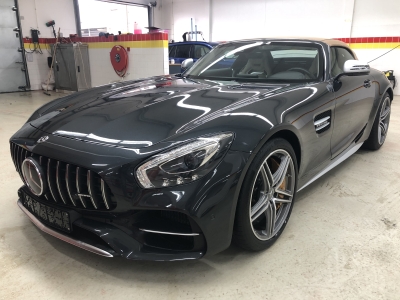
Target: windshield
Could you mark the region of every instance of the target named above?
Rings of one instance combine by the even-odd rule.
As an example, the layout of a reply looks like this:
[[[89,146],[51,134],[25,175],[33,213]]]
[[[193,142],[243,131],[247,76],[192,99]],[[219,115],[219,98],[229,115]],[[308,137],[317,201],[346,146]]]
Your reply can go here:
[[[268,82],[304,82],[321,81],[323,73],[322,68],[323,64],[320,46],[316,44],[296,42],[234,42],[219,45],[198,61],[188,70],[182,76],[203,79]]]

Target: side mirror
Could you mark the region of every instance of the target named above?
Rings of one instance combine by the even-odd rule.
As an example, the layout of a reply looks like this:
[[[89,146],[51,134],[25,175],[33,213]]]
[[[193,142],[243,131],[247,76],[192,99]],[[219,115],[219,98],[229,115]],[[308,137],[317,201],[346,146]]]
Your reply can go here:
[[[181,65],[181,71],[183,72],[190,68],[194,63],[193,59],[191,58],[187,58],[189,59],[184,60]]]
[[[348,60],[344,63],[343,72],[335,77],[332,84],[333,90],[333,91],[337,91],[341,88],[342,84],[342,82],[338,79],[344,75],[349,76],[355,76],[368,75],[370,72],[370,66],[357,60]]]
[[[370,72],[370,67],[368,64],[360,62],[361,61],[355,60],[347,60],[344,64],[344,71],[343,69],[344,75],[354,76],[361,75],[368,75]]]

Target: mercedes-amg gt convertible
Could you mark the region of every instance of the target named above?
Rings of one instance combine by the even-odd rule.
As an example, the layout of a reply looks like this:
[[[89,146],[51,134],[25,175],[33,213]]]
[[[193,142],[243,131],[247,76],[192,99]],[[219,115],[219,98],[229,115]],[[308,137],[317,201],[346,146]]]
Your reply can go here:
[[[10,140],[11,156],[24,184],[18,191],[18,205],[34,224],[47,233],[74,245],[107,257],[119,256],[130,259],[157,260],[171,260],[196,259],[223,251],[233,242],[246,249],[254,251],[266,249],[278,239],[287,224],[298,192],[354,153],[362,146],[375,151],[384,144],[388,131],[393,91],[384,74],[358,61],[354,52],[343,42],[327,39],[257,39],[236,41],[220,44],[194,64],[190,59],[183,62],[184,73],[111,84],[94,88],[52,101],[39,108]]]

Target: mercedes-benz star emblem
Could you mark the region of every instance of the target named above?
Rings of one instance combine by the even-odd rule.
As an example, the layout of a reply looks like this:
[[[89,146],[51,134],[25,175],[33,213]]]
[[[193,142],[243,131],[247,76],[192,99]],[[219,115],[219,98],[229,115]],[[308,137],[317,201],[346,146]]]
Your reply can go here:
[[[48,140],[49,137],[48,136],[44,136],[40,138],[39,139],[37,142],[38,143],[42,143]]]
[[[22,172],[25,183],[34,195],[40,196],[44,193],[46,181],[44,179],[44,174],[40,165],[33,157],[28,157],[23,161],[22,166]]]

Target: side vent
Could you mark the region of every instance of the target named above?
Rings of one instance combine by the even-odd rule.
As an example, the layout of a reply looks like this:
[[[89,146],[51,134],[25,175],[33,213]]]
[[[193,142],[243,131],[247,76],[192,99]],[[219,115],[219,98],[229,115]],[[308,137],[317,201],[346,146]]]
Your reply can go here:
[[[318,115],[314,118],[314,123],[315,129],[317,134],[320,134],[328,130],[331,126],[331,110],[327,111],[326,111]]]

